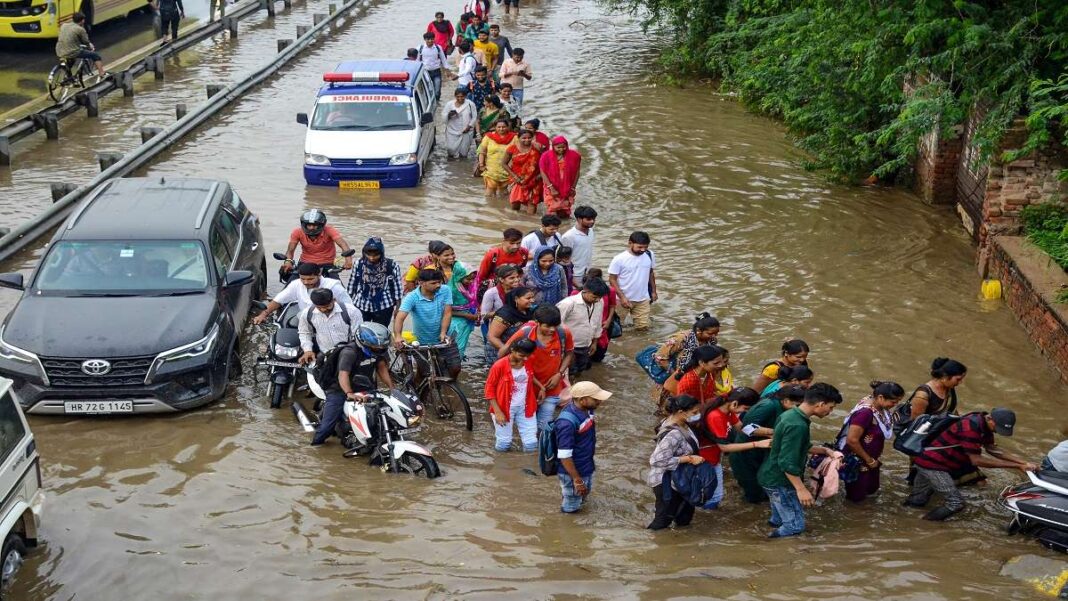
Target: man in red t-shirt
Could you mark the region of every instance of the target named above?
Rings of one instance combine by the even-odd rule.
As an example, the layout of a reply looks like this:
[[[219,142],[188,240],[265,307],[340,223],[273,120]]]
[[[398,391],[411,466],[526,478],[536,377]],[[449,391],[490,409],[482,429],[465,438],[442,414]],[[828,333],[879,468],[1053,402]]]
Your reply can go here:
[[[480,290],[484,290],[494,283],[494,275],[498,267],[509,264],[517,265],[521,269],[528,259],[529,251],[520,245],[523,235],[521,231],[515,228],[509,228],[503,231],[503,241],[486,252],[479,266],[477,279],[480,283]]]
[[[337,253],[335,246],[341,248],[342,252],[349,250],[349,245],[334,227],[327,225],[327,217],[323,211],[316,209],[311,209],[301,216],[301,226],[292,230],[286,253],[286,258],[282,266],[282,273],[288,273],[295,263],[294,256],[297,245],[301,246],[301,253],[298,263],[312,263],[322,268],[333,266]],[[353,261],[351,257],[345,257],[344,270],[352,269]]]
[[[537,410],[537,420],[539,429],[544,429],[553,418],[556,407],[566,404],[561,402],[560,395],[565,386],[565,379],[574,354],[574,342],[572,334],[566,327],[561,325],[561,317],[559,309],[552,305],[541,305],[534,311],[534,321],[527,324],[518,330],[499,351],[499,357],[507,356],[513,342],[523,338],[533,339],[537,347],[526,363],[532,370],[537,398],[539,403]]]
[[[954,481],[954,473],[969,468],[1003,468],[1018,469],[1024,472],[1037,470],[1038,466],[998,448],[993,435],[1012,436],[1016,420],[1015,412],[1004,408],[995,408],[988,412],[974,412],[963,415],[927,443],[922,453],[914,457],[916,476],[910,496],[905,500],[905,506],[924,508],[936,492],[942,495],[943,503],[923,516],[924,520],[941,521],[964,509],[964,500]]]

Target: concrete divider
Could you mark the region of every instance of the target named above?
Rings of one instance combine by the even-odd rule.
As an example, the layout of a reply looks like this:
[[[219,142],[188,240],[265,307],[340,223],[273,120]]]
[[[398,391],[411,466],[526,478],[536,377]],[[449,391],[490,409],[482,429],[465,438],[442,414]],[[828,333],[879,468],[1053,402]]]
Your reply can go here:
[[[247,0],[229,8],[229,14],[216,21],[210,21],[191,31],[185,32],[174,42],[133,63],[112,77],[96,83],[61,103],[57,103],[40,110],[21,116],[0,128],[0,138],[8,140],[6,145],[0,145],[0,166],[12,165],[12,144],[44,128],[44,122],[39,116],[46,113],[55,115],[57,120],[78,112],[83,106],[91,118],[99,115],[99,97],[121,90],[126,98],[134,95],[133,79],[151,71],[157,81],[164,78],[164,60],[200,43],[225,30],[229,30],[231,37],[237,37],[237,24],[239,20],[258,13],[264,6],[273,17],[276,0]],[[287,0],[285,4],[286,9],[291,8],[292,0]],[[149,47],[159,47],[156,42]],[[87,101],[91,94],[92,102]]]
[[[40,214],[0,237],[0,260],[7,259],[59,225],[76,206],[98,186],[109,179],[127,176],[148,165],[156,157],[192,133],[227,106],[269,78],[288,62],[317,41],[319,33],[332,27],[323,16],[309,31],[266,63],[239,81],[221,88],[202,105],[180,117],[176,122],[151,137],[135,150],[124,155],[117,153],[103,153],[99,156],[102,172],[87,183],[78,187],[61,198]],[[339,8],[340,15],[345,15],[358,6],[367,7],[370,3],[366,0],[350,0]],[[7,140],[0,134],[0,149]],[[113,158],[112,162],[105,169],[104,162]]]

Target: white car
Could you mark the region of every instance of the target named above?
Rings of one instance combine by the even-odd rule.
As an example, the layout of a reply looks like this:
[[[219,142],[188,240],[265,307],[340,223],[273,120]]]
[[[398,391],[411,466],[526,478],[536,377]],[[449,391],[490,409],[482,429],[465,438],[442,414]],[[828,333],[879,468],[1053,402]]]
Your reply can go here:
[[[0,586],[7,586],[21,566],[28,549],[38,546],[38,529],[43,500],[40,460],[33,435],[19,403],[15,399],[11,391],[12,380],[0,377],[0,494],[4,500],[0,510],[0,535],[3,541],[0,557]]]

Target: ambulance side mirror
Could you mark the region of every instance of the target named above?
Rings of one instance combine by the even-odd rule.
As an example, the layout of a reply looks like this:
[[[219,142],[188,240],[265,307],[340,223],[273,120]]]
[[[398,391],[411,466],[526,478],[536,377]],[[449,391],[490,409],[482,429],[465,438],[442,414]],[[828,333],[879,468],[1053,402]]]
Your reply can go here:
[[[308,122],[308,117],[307,113],[297,113],[296,118],[296,122],[303,125],[307,126],[309,121]]]

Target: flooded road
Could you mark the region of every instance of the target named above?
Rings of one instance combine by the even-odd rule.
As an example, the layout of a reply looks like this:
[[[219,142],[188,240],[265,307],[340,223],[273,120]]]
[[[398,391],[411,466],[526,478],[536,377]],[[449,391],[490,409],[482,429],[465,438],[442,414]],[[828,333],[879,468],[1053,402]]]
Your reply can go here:
[[[1043,552],[1032,540],[1005,537],[995,494],[1019,475],[991,469],[989,486],[967,492],[969,507],[959,520],[933,525],[904,507],[904,457],[889,451],[882,497],[857,508],[838,499],[809,512],[810,532],[796,540],[766,541],[767,508],[743,505],[730,478],[723,508],[698,515],[689,529],[652,534],[642,529],[652,516],[653,494],[643,482],[654,427],[648,381],[632,358],[649,340],[628,332],[589,377],[617,394],[599,411],[598,473],[591,503],[579,516],[560,515],[557,480],[526,474],[537,465],[534,456],[492,452],[492,427],[481,410],[472,434],[432,423],[418,437],[432,446],[446,476],[431,482],[388,477],[358,461],[344,460],[336,442],[312,450],[288,410],[272,411],[248,370],[217,405],[169,418],[73,420],[34,418],[47,492],[42,549],[32,555],[13,592],[12,599],[538,599],[620,598],[843,599],[1030,599],[1034,594],[997,573],[1008,557]],[[737,380],[748,383],[787,335],[807,339],[816,376],[842,388],[848,404],[815,428],[814,440],[832,439],[846,412],[872,378],[895,379],[910,389],[923,381],[933,356],[952,355],[971,368],[959,395],[965,411],[1005,404],[1019,413],[1017,436],[1003,445],[1037,458],[1060,439],[1065,391],[1002,304],[979,301],[971,244],[949,210],[928,208],[901,190],[841,188],[800,169],[781,129],[706,89],[665,89],[647,80],[656,58],[636,22],[603,14],[593,0],[542,0],[525,3],[521,20],[499,19],[514,46],[524,47],[534,70],[523,115],[541,117],[545,130],[566,135],[586,159],[578,199],[600,211],[595,264],[604,267],[635,228],[652,233],[662,300],[654,306],[654,338],[662,339],[705,309],[719,316]],[[450,241],[463,261],[475,264],[507,223],[531,231],[536,220],[515,215],[500,201],[486,203],[467,163],[446,163],[440,143],[424,183],[417,189],[351,192],[305,187],[300,169],[304,130],[292,116],[308,108],[322,73],[341,59],[399,56],[417,42],[435,8],[420,0],[390,0],[290,67],[146,172],[152,175],[195,175],[229,180],[263,221],[268,250],[280,250],[303,209],[320,206],[354,246],[381,234],[388,254],[407,264],[433,237]],[[138,127],[173,118],[173,97],[153,88],[129,101],[114,98],[98,122],[80,121],[79,132],[37,154],[20,151],[14,178],[0,181],[2,225],[17,223],[48,202],[46,185],[59,164],[72,182],[93,174],[92,150],[133,148]],[[168,65],[166,86],[188,86],[190,98],[203,96],[201,84],[267,56],[251,41],[204,51],[181,66]],[[243,356],[247,368],[266,337],[252,331]],[[468,390],[480,390],[482,373],[467,373]],[[18,297],[5,290],[0,303],[8,309]],[[30,253],[7,269],[32,267]]]

